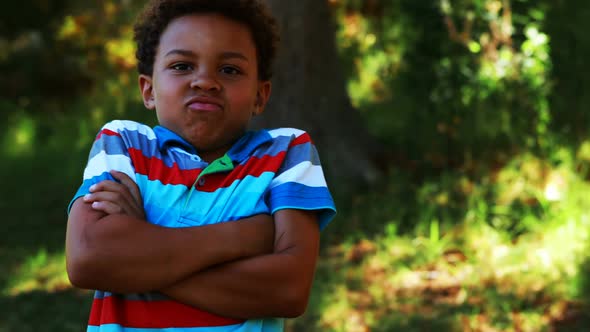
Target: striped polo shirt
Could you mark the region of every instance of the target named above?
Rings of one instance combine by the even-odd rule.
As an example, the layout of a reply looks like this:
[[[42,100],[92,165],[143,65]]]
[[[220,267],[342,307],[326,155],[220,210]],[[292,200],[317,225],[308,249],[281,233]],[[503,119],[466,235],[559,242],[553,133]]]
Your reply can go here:
[[[232,146],[224,156],[208,164],[199,157],[195,148],[175,133],[161,126],[151,127],[136,122],[116,120],[108,123],[100,130],[92,147],[81,185],[71,202],[88,193],[91,185],[106,179],[114,180],[108,171],[117,170],[125,173],[135,180],[141,192],[147,221],[165,227],[190,227],[236,220],[262,213],[271,214],[282,209],[317,210],[320,230],[324,228],[335,215],[335,206],[324,177],[317,152],[308,134],[298,129],[286,128],[248,132]],[[271,332],[283,330],[283,320],[279,318],[248,320],[235,320],[214,315],[170,299],[159,293],[133,294],[116,294],[96,290],[91,310],[87,332],[141,332],[156,331],[179,332]]]

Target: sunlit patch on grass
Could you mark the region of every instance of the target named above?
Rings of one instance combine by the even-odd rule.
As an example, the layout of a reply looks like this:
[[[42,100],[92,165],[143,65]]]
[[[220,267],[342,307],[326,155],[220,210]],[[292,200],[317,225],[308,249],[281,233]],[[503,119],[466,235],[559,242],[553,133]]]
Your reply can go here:
[[[447,230],[435,239],[431,236],[401,235],[393,231],[329,250],[330,258],[320,262],[320,271],[330,272],[333,284],[327,286],[321,301],[321,316],[318,331],[357,331],[378,330],[383,322],[390,322],[394,327],[413,331],[412,327],[435,322],[452,326],[449,331],[549,331],[554,326],[583,310],[585,305],[576,299],[584,289],[583,264],[590,259],[587,248],[590,237],[590,201],[586,193],[590,191],[590,185],[573,174],[564,174],[570,179],[561,200],[547,203],[544,214],[524,216],[535,219],[529,231],[515,238],[505,231],[467,212],[465,222]]]
[[[35,291],[40,291],[51,292],[60,291],[72,287],[67,277],[65,261],[65,254],[61,252],[50,254],[45,249],[41,249],[35,254],[27,258],[16,268],[14,272],[8,279],[7,287],[3,291],[4,295],[14,296]]]
[[[33,118],[23,112],[20,112],[11,119],[9,121],[12,125],[6,132],[3,140],[4,150],[7,156],[15,157],[29,155],[34,151],[35,138],[36,132],[36,123]]]

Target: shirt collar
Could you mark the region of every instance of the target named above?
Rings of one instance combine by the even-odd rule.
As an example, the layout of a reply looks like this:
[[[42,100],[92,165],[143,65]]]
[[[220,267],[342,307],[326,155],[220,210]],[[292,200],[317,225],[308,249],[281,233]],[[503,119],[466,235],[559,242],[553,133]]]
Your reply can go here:
[[[271,136],[267,130],[260,130],[256,131],[249,131],[236,142],[230,149],[226,154],[235,162],[240,163],[250,157],[254,151],[256,149],[263,144],[272,140]]]
[[[267,130],[261,130],[257,131],[249,131],[238,140],[230,149],[227,154],[231,159],[233,161],[239,163],[250,157],[254,150],[263,144],[272,140],[271,136]],[[157,138],[158,148],[163,151],[172,146],[178,146],[193,154],[198,155],[197,150],[189,143],[176,133],[162,126],[157,126],[153,129]]]
[[[159,149],[163,151],[170,147],[175,146],[180,147],[193,154],[198,154],[195,148],[176,133],[164,127],[160,126],[157,126],[153,129],[156,136]]]

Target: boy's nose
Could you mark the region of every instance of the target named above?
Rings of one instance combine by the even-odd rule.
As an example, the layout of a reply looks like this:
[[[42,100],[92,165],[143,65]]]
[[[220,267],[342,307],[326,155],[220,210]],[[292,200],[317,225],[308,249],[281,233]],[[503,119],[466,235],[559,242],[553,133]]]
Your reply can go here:
[[[221,90],[221,86],[217,80],[211,74],[205,73],[200,73],[191,81],[190,86],[193,89],[198,89],[206,91],[217,91]]]

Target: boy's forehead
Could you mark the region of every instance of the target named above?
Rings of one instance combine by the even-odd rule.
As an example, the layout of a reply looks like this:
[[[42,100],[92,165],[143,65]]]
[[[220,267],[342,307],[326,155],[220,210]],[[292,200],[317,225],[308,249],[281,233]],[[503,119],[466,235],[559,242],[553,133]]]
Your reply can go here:
[[[247,62],[257,67],[257,51],[252,34],[246,25],[218,14],[204,14],[200,13],[181,16],[171,21],[161,35],[156,52],[156,62],[165,61],[168,54],[185,56],[196,58],[202,56],[213,56],[221,60],[232,58]]]
[[[207,44],[220,45],[225,44],[229,46],[242,47],[255,47],[250,29],[244,24],[221,15],[212,13],[200,13],[181,16],[172,20],[166,28],[160,38],[160,44],[198,43],[200,45]]]

